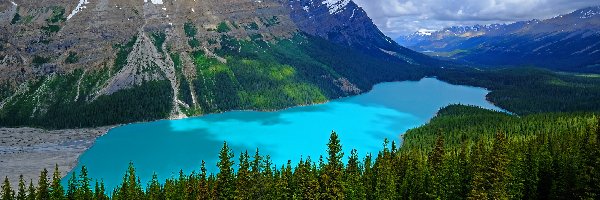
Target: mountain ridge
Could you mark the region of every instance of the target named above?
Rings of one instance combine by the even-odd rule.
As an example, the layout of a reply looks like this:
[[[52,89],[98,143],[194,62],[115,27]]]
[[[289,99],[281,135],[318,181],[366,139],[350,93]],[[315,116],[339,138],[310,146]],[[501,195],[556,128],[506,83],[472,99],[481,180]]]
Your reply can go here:
[[[412,34],[398,39],[398,42],[414,50],[421,51],[433,51],[427,54],[442,57],[447,57],[452,59],[466,61],[471,64],[496,65],[531,65],[564,71],[593,72],[600,71],[597,65],[600,64],[600,47],[597,42],[600,38],[600,5],[577,10],[570,13],[543,20],[536,19],[508,24],[477,25],[471,26],[445,28],[427,35]]]

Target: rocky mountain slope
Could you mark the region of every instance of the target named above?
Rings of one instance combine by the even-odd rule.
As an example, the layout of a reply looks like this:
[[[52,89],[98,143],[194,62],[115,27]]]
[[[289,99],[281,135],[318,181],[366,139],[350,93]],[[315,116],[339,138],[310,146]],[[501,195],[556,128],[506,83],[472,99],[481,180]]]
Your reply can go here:
[[[330,99],[359,93],[369,89],[373,84],[383,81],[415,79],[424,76],[436,61],[400,46],[380,32],[363,10],[350,0],[301,0],[297,1],[273,0],[43,0],[36,1],[12,0],[0,2],[0,115],[0,126],[37,126],[51,128],[84,127],[167,118],[177,118],[238,109],[250,109],[267,110],[326,101]]]
[[[495,65],[532,65],[567,71],[590,72],[600,72],[600,6],[577,10],[571,13],[544,20],[534,20],[518,22],[511,24],[478,25],[469,27],[452,27],[427,34],[416,33],[411,35],[399,38],[398,42],[416,51],[427,51],[427,54],[456,59],[478,64]]]

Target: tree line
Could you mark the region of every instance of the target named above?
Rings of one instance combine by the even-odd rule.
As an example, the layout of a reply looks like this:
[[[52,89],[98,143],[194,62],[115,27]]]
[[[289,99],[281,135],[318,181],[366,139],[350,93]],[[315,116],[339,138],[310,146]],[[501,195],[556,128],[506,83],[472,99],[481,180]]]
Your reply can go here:
[[[326,155],[314,160],[307,158],[294,165],[289,162],[276,168],[267,155],[263,157],[257,150],[253,155],[243,151],[234,161],[234,155],[226,142],[222,147],[217,165],[220,171],[216,174],[208,173],[203,161],[199,172],[188,174],[180,173],[179,177],[168,179],[162,184],[155,175],[144,187],[135,172],[135,167],[131,163],[120,185],[112,191],[105,191],[102,183],[94,182],[87,176],[87,169],[83,166],[78,175],[73,175],[64,189],[60,182],[60,173],[56,169],[51,180],[47,178],[48,171],[42,171],[36,187],[31,181],[28,188],[22,179],[16,188],[18,192],[14,192],[8,180],[4,181],[1,194],[2,200],[23,199],[249,199],[596,199],[600,198],[600,118],[593,114],[542,114],[538,116],[522,118],[469,106],[454,105],[443,109],[429,124],[410,131],[406,134],[404,143],[400,146],[385,140],[381,151],[376,154],[367,154],[362,160],[355,149],[345,156],[337,133],[331,132]],[[460,141],[455,141],[452,132],[462,132]],[[470,125],[479,122],[484,125],[474,127]],[[347,162],[342,161],[347,156]]]

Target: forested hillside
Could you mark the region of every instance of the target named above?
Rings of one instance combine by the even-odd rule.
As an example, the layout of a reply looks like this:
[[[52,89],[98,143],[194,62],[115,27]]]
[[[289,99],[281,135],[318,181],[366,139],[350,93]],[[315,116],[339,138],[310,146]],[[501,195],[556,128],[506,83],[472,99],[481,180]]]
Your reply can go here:
[[[448,67],[435,73],[437,78],[452,84],[466,85],[486,88],[491,91],[486,97],[490,101],[496,105],[513,113],[520,115],[549,112],[600,112],[600,81],[600,77],[596,74],[574,74],[553,72],[546,69],[518,67],[499,69],[485,69],[458,67]]]
[[[368,155],[363,159],[359,159],[359,155],[355,150],[349,155],[343,155],[340,140],[335,132],[331,134],[326,157],[317,158],[306,158],[295,165],[274,166],[267,156],[260,155],[258,151],[253,155],[243,151],[234,161],[234,154],[225,142],[219,154],[220,161],[216,164],[221,172],[217,174],[207,174],[204,161],[196,173],[188,174],[180,173],[179,177],[167,180],[164,184],[159,183],[156,176],[148,183],[140,183],[132,163],[124,176],[122,184],[113,191],[105,191],[101,180],[89,180],[85,167],[76,175],[72,176],[67,188],[60,185],[60,174],[55,173],[52,180],[48,179],[47,171],[42,172],[37,187],[31,184],[28,188],[24,181],[13,183],[18,192],[17,199],[37,198],[44,199],[50,196],[54,199],[109,199],[108,194],[114,199],[596,199],[600,198],[600,118],[593,114],[539,114],[520,117],[470,106],[452,105],[441,110],[430,123],[407,132],[401,145],[384,141],[382,150],[375,155]],[[6,180],[2,188],[2,200],[13,199],[14,193]],[[341,161],[347,156],[347,164]]]
[[[102,126],[170,118],[180,118],[236,110],[271,110],[316,103],[368,91],[374,84],[387,81],[418,80],[437,67],[436,60],[399,46],[378,30],[363,10],[351,1],[334,1],[327,3],[308,1],[287,2],[276,0],[250,1],[134,1],[118,0],[82,1],[78,6],[75,1],[48,0],[44,2],[16,0],[0,3],[0,30],[0,81],[0,126],[11,127],[27,126],[55,129]],[[328,37],[340,30],[345,30],[343,37]],[[335,7],[336,12],[328,12]]]

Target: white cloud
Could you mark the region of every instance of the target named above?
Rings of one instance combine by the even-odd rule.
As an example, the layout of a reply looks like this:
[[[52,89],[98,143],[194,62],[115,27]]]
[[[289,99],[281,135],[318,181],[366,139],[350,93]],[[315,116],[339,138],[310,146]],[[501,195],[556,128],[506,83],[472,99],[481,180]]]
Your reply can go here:
[[[359,6],[363,7],[379,28],[385,33],[394,38],[398,36],[412,33],[420,29],[440,29],[444,27],[458,25],[467,25],[501,23],[508,23],[525,20],[550,18],[561,14],[565,14],[581,8],[600,5],[599,0],[354,0]]]

